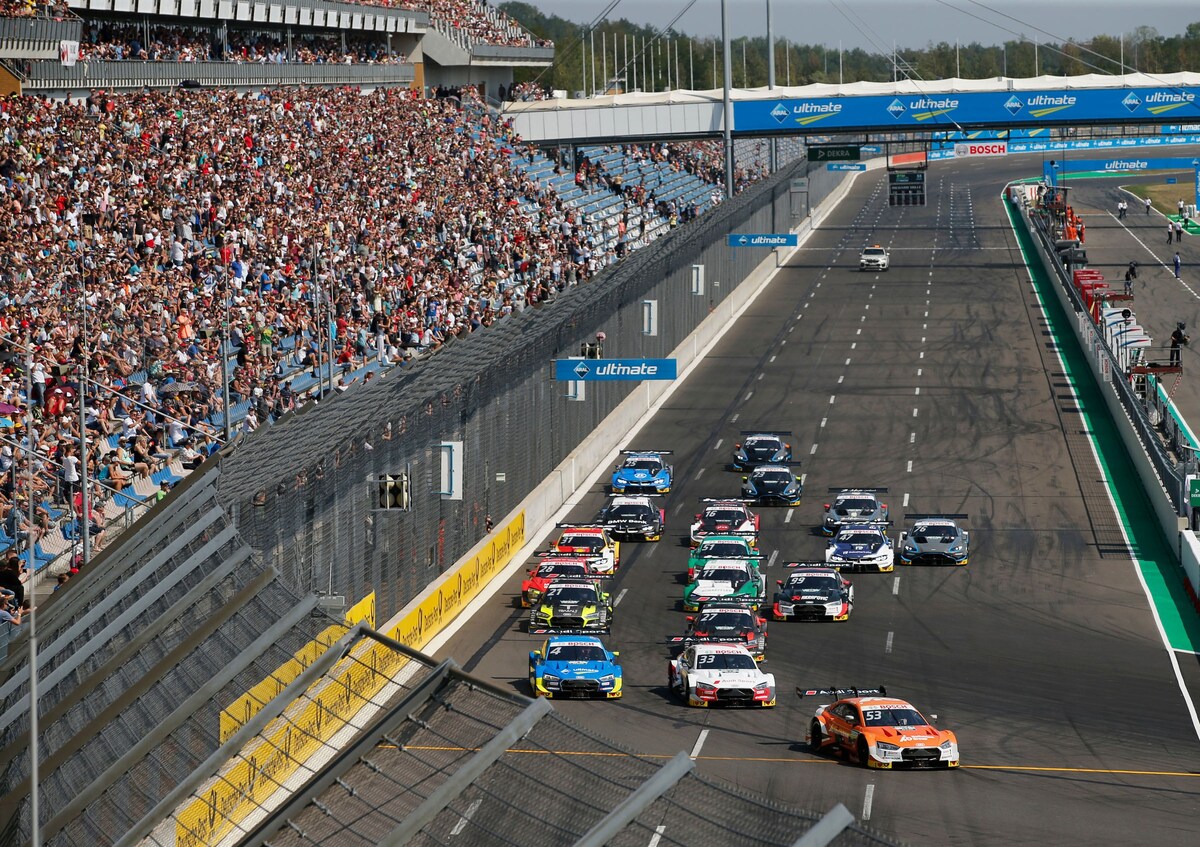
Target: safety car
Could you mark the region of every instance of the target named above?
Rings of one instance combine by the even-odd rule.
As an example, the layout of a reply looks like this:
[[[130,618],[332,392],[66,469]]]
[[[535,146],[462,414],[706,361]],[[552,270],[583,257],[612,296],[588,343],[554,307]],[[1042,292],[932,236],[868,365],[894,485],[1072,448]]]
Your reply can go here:
[[[612,494],[637,493],[643,492],[665,494],[671,490],[673,479],[673,468],[664,462],[663,457],[672,451],[622,451],[627,458],[613,470],[610,486]]]
[[[668,688],[691,706],[733,706],[771,708],[776,704],[775,675],[761,671],[747,648],[739,645],[702,643],[689,646],[677,657],[671,659],[668,668]]]
[[[562,634],[551,636],[545,640],[540,648],[529,653],[529,682],[535,696],[550,698],[596,698],[617,699],[622,697],[623,673],[617,658],[620,652],[609,652],[598,637],[578,634]]]
[[[735,534],[745,536],[751,546],[756,546],[760,523],[759,516],[751,512],[743,501],[738,499],[718,499],[704,498],[701,502],[705,504],[704,510],[696,515],[691,525],[690,534],[691,545],[695,547],[707,536],[715,534]]]
[[[800,697],[836,698],[835,702],[819,706],[810,724],[808,739],[811,751],[818,752],[828,750],[852,754],[862,766],[873,768],[955,768],[960,764],[957,738],[952,731],[938,729],[907,701],[888,697],[883,686],[872,688],[855,688],[795,689]]]
[[[799,506],[804,486],[787,465],[779,464],[771,464],[757,467],[742,479],[742,498],[747,501],[765,505]]]
[[[968,519],[968,514],[926,514],[906,513],[904,519],[914,521],[913,526],[901,534],[898,556],[902,564],[910,564],[918,562],[933,562],[966,565],[969,560],[969,533],[958,525],[957,521]]]
[[[880,501],[877,495],[887,493],[888,488],[830,488],[829,493],[837,494],[832,503],[824,504],[822,531],[827,535],[832,535],[843,525],[880,522],[889,520],[889,510],[887,504]]]
[[[607,529],[609,533],[618,538],[639,538],[646,541],[657,541],[661,539],[665,526],[665,510],[656,506],[649,495],[613,497],[601,512],[598,522]]]
[[[890,255],[887,249],[879,245],[872,245],[864,248],[860,254],[859,264],[860,270],[864,271],[868,270],[887,271],[890,265]]]
[[[888,572],[894,569],[894,549],[892,541],[886,533],[887,521],[842,526],[833,538],[828,541],[825,553],[826,564],[840,569]]]
[[[550,583],[559,578],[591,579],[600,575],[595,569],[598,559],[566,553],[549,552],[541,554],[541,558],[527,571],[527,576],[522,581],[520,603],[522,607],[529,608],[536,603]]]
[[[607,631],[611,625],[613,608],[610,594],[599,580],[564,577],[550,583],[532,607],[529,622],[529,632],[537,634],[546,634],[554,630],[596,630]]]
[[[762,562],[761,552],[751,545],[749,538],[745,535],[723,534],[717,535],[713,534],[703,539],[690,554],[687,565],[687,579],[692,582],[697,571],[702,568],[709,560],[720,559],[745,559],[756,567],[760,567]]]
[[[732,459],[733,470],[748,470],[764,464],[786,463],[792,460],[791,445],[783,439],[793,434],[789,431],[743,431],[743,440],[735,443]]]
[[[683,604],[685,611],[698,611],[703,605],[716,601],[736,602],[756,611],[763,603],[765,598],[765,575],[748,559],[714,559],[706,562],[703,568],[696,572],[694,578],[685,588],[683,594]]]
[[[767,623],[765,618],[742,604],[714,601],[704,605],[698,613],[687,617],[689,624],[686,634],[671,637],[668,643],[674,647],[684,648],[696,643],[717,643],[738,644],[744,646],[758,662],[764,660],[767,637]]]
[[[835,569],[819,563],[793,562],[784,565],[788,570],[787,578],[775,581],[778,589],[775,593],[772,608],[772,616],[775,621],[794,620],[821,620],[844,621],[848,619],[853,608],[854,590],[851,582]]]
[[[579,524],[560,523],[558,528],[563,529],[553,548],[561,552],[601,557],[605,560],[604,564],[596,567],[597,572],[606,573],[614,572],[620,566],[620,545],[603,526],[592,524]]]

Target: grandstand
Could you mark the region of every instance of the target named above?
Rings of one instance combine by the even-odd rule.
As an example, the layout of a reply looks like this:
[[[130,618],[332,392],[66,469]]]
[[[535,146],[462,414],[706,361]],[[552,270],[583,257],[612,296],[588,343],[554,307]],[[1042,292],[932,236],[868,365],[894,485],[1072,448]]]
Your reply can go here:
[[[0,414],[0,565],[22,568],[26,600],[39,600],[42,821],[47,844],[111,844],[152,820],[170,828],[172,792],[239,750],[210,719],[268,679],[280,680],[255,708],[277,717],[306,690],[282,670],[297,655],[364,634],[338,612],[330,618],[296,569],[265,559],[240,536],[237,517],[218,504],[216,463],[255,433],[375,381],[392,380],[468,334],[543,305],[722,203],[717,148],[710,144],[539,151],[524,144],[485,93],[512,84],[512,68],[551,62],[553,49],[486,4],[470,0],[357,4],[299,0],[267,8],[222,0],[160,0],[125,11],[107,0],[81,0],[55,6],[9,5],[0,16],[0,91],[28,95],[0,100],[0,400],[11,410]],[[23,629],[7,625],[0,636],[2,729],[0,843],[22,843],[30,837],[27,662]],[[761,151],[740,140],[746,159],[739,186],[765,175]],[[390,690],[363,706],[378,710],[404,693]],[[93,561],[81,562],[82,534],[90,533]],[[84,514],[80,472],[89,481],[90,513]]]

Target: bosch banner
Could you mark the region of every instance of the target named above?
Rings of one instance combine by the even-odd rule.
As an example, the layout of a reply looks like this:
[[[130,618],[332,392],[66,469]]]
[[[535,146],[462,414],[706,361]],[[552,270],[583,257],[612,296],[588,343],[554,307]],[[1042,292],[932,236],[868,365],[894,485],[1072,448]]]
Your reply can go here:
[[[954,145],[954,154],[956,158],[975,157],[995,157],[1008,155],[1008,143],[1001,141],[985,141],[983,142],[959,142]]]

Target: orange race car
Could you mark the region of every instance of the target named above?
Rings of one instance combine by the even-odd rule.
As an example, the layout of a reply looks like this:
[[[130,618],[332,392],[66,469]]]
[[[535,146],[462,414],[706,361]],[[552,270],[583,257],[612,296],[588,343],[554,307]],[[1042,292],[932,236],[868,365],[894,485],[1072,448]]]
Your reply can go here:
[[[811,722],[808,741],[813,752],[819,752],[827,748],[852,754],[862,766],[873,768],[955,768],[960,764],[956,735],[950,731],[937,729],[907,701],[886,697],[886,690],[881,686],[876,688],[855,688],[795,689],[799,697],[837,698],[836,702],[818,707]]]

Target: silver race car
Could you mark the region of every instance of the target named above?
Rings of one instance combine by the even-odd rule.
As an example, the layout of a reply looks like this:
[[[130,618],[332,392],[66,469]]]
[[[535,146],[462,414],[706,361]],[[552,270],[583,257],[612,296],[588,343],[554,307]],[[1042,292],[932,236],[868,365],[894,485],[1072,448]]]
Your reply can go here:
[[[913,522],[913,527],[901,533],[898,557],[903,565],[923,562],[965,565],[969,560],[969,533],[958,525],[958,521],[968,519],[968,514],[940,514],[906,513],[905,520]]]
[[[829,492],[836,495],[832,503],[824,504],[822,532],[827,535],[834,535],[840,527],[853,524],[884,523],[890,518],[887,504],[880,501],[876,495],[887,493],[888,488],[830,488]]]

